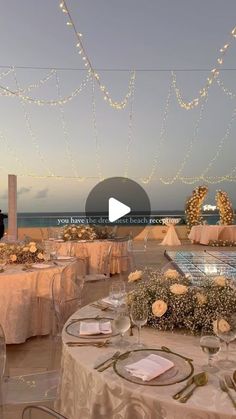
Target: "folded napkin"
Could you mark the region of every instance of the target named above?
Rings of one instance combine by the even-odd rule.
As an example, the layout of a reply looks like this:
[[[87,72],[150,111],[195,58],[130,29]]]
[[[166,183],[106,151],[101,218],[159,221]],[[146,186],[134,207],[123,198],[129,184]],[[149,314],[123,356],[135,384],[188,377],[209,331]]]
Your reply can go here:
[[[162,374],[174,366],[173,362],[167,359],[161,357],[157,355],[152,354],[139,361],[129,365],[126,365],[126,370],[132,374],[130,375],[132,375],[143,380],[144,381],[149,381]]]
[[[89,335],[106,334],[110,334],[112,331],[111,326],[111,322],[109,321],[100,323],[98,322],[83,322],[83,320],[80,324],[80,335]]]
[[[114,300],[110,297],[108,297],[110,296],[106,297],[102,299],[101,298],[101,302],[105,304],[112,305],[114,304]]]

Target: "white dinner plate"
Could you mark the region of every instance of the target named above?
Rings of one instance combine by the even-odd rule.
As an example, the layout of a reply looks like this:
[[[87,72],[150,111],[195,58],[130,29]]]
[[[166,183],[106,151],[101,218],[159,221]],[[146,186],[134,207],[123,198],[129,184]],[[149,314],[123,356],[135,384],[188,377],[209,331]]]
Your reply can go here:
[[[40,269],[44,269],[53,267],[53,265],[49,264],[40,264],[36,263],[32,265],[33,268]]]
[[[71,256],[57,256],[58,257],[55,259],[59,260],[63,260],[61,261],[66,260],[72,260],[75,258]]]

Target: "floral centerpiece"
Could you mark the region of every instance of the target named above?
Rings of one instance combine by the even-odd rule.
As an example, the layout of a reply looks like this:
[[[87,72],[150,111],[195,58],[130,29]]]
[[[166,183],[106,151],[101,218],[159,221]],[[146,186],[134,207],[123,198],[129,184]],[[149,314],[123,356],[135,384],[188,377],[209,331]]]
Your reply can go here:
[[[203,220],[201,208],[205,198],[208,192],[208,190],[207,186],[200,186],[193,190],[192,194],[186,201],[185,209],[186,219],[187,226],[189,231],[191,230],[191,227],[196,225],[203,224]]]
[[[128,304],[131,305],[133,300],[142,302],[146,300],[148,307],[148,325],[161,330],[173,330],[177,328],[185,329],[194,334],[199,332],[203,328],[209,332],[213,330],[213,322],[219,317],[226,322],[229,315],[235,311],[236,303],[236,289],[232,287],[230,281],[222,276],[212,278],[208,278],[198,287],[191,285],[188,278],[183,277],[175,270],[170,269],[164,274],[158,271],[147,270],[148,280],[139,282],[136,287],[128,295]]]
[[[29,264],[37,262],[44,262],[45,258],[44,252],[42,246],[35,242],[30,242],[27,244],[16,244],[0,243],[0,259],[8,263]]]
[[[63,229],[63,238],[65,241],[76,240],[92,240],[90,241],[97,239],[107,239],[112,238],[115,236],[108,230],[107,226],[100,228],[94,226],[84,225],[71,225],[69,226],[65,226]]]
[[[219,221],[220,225],[230,225],[234,224],[234,211],[233,206],[228,195],[225,191],[219,190],[216,195],[216,203],[219,210],[220,219]]]

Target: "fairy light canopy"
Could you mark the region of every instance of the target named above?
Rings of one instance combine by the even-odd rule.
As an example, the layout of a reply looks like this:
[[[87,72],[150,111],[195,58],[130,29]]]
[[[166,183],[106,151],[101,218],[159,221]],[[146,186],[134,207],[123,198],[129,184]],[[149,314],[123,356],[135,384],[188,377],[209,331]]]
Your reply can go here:
[[[24,18],[16,0],[12,0],[16,7],[16,14],[12,20],[18,31],[21,27],[23,35],[19,40],[15,38],[16,49],[13,57],[11,44],[2,54],[0,66],[8,66],[0,70],[0,100],[2,112],[1,116],[0,141],[6,157],[0,164],[2,174],[14,171],[23,184],[29,185],[35,180],[47,185],[58,180],[60,185],[79,182],[87,192],[91,185],[106,177],[115,175],[128,176],[142,183],[154,200],[154,208],[159,203],[155,196],[156,189],[164,207],[170,202],[170,191],[179,206],[194,184],[214,184],[232,191],[236,181],[235,143],[233,139],[236,133],[235,108],[236,92],[233,82],[236,70],[228,70],[235,67],[236,29],[233,17],[233,3],[229,2],[219,25],[215,27],[212,22],[212,17],[221,15],[222,5],[216,4],[213,8],[206,2],[200,31],[195,18],[202,16],[201,5],[188,6],[181,1],[170,10],[168,5],[158,8],[154,0],[144,10],[142,2],[130,0],[125,13],[121,5],[116,5],[116,17],[114,13],[114,4],[107,4],[103,9],[97,4],[83,0],[78,4],[68,0],[64,0],[45,6],[37,4],[36,11],[28,0],[22,0],[21,7],[26,10],[28,25],[23,29]],[[29,55],[24,56],[21,42],[29,38]],[[0,28],[0,36],[6,34],[6,25]],[[3,13],[8,14],[11,8],[4,4]],[[36,12],[39,19],[37,23],[33,20]],[[48,27],[53,28],[53,37],[49,32]],[[117,22],[122,22],[122,32]],[[61,186],[55,188],[58,194]],[[144,30],[140,32],[141,24]]]

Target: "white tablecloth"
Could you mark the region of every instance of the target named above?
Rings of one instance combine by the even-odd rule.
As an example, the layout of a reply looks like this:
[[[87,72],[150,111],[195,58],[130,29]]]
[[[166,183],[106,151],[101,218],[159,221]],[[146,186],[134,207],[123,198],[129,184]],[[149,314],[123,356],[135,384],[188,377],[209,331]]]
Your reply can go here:
[[[164,238],[160,244],[162,245],[173,246],[181,245],[181,243],[179,239],[178,238],[175,228],[174,224],[169,224],[167,227],[167,232]]]
[[[193,226],[191,229],[189,236],[188,236],[191,241],[194,242],[206,245],[209,244],[210,239],[211,240],[223,240],[236,241],[236,225],[227,226],[219,225],[201,225],[197,226]]]
[[[79,348],[66,346],[65,342],[74,339],[63,332],[62,382],[59,394],[61,398],[56,407],[67,417],[71,419],[166,419],[235,419],[235,411],[227,395],[220,390],[217,376],[210,374],[208,386],[197,389],[189,401],[185,405],[173,400],[171,396],[181,389],[185,383],[162,387],[152,387],[133,384],[117,376],[111,367],[101,374],[92,368],[99,362],[107,358],[116,351],[114,347],[99,349],[93,347]],[[202,365],[206,363],[206,357],[202,352],[199,345],[199,337],[185,336],[167,332],[161,332],[145,327],[142,331],[142,338],[149,347],[159,347],[163,345],[177,352],[194,359],[195,372],[199,372]],[[99,311],[88,306],[76,313],[73,317],[98,315]],[[135,337],[129,337],[131,344],[135,341]],[[235,358],[235,344],[234,353],[230,355]]]
[[[51,282],[54,274],[61,271],[63,267],[55,266],[45,269],[34,269],[31,271],[23,271],[21,265],[8,265],[3,273],[0,273],[0,322],[3,328],[5,334],[7,343],[21,343],[31,336],[42,334],[42,335],[50,333],[51,327],[51,320],[52,316],[50,300],[51,298]],[[39,318],[37,298],[42,296],[44,301],[49,304],[44,304],[42,312],[42,318]]]
[[[83,241],[75,242],[71,241],[65,242],[55,242],[56,247],[59,255],[67,255],[72,254],[73,256],[80,257],[88,256],[89,260],[89,274],[93,274],[97,272],[98,268],[102,261],[104,256],[108,250],[109,247],[112,246],[111,258],[110,263],[110,274],[120,273],[127,270],[127,261],[125,258],[121,260],[117,257],[119,256],[127,254],[128,241],[98,240],[92,241]]]

